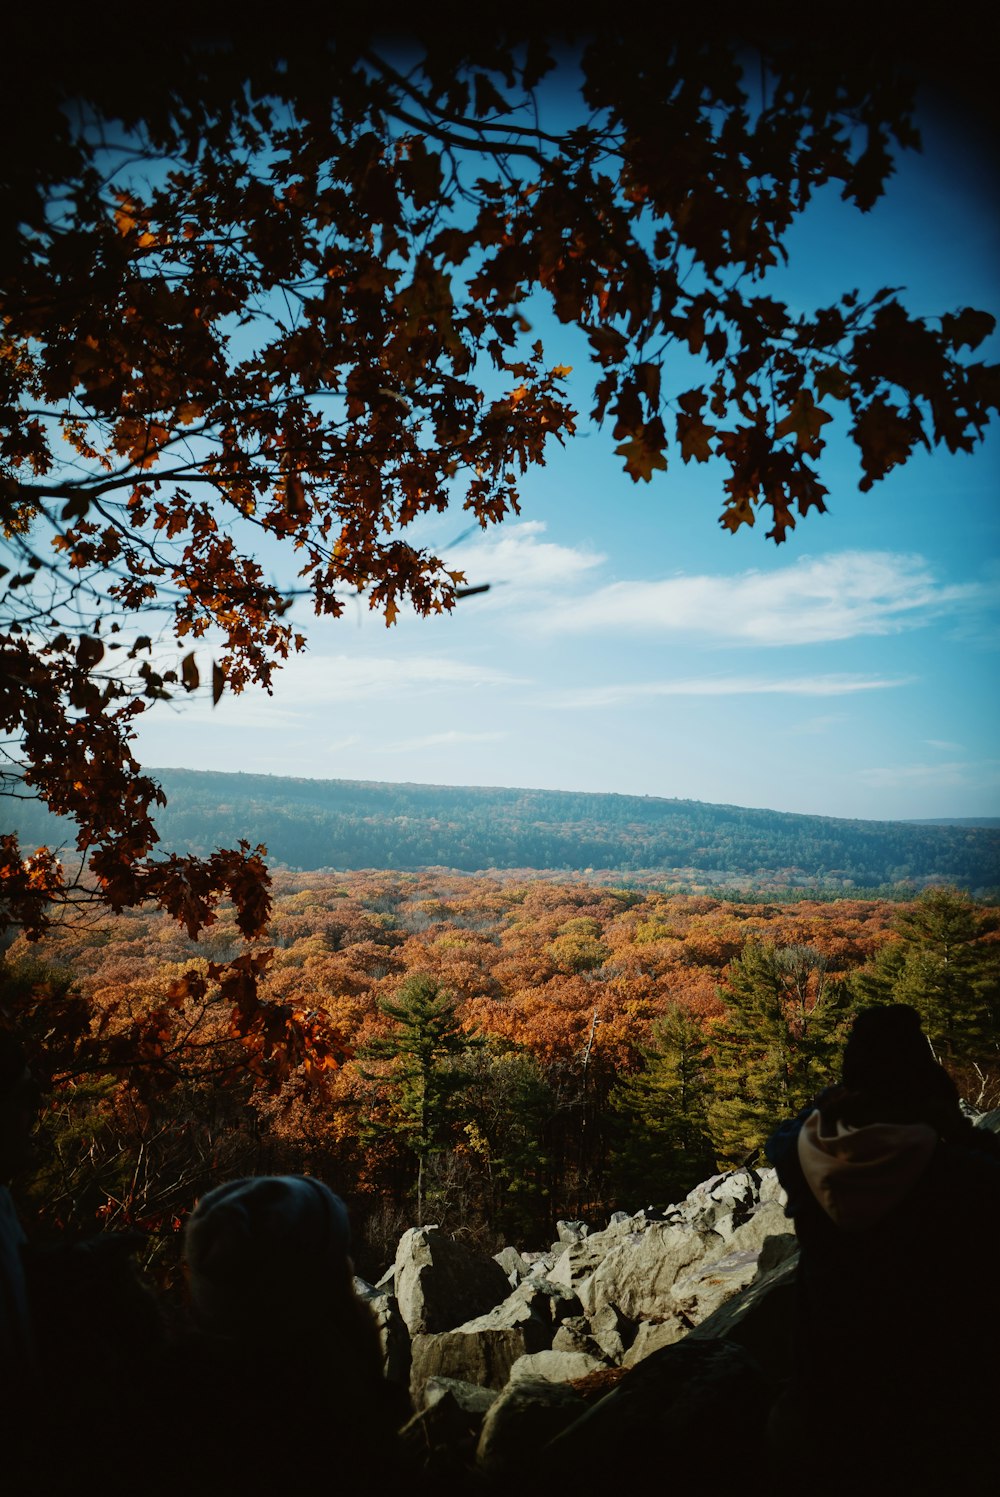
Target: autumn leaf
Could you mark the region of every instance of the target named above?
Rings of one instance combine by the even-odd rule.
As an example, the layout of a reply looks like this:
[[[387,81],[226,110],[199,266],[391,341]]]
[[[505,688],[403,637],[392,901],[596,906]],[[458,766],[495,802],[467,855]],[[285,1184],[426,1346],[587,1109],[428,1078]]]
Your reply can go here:
[[[634,481],[650,482],[654,470],[667,470],[667,461],[663,451],[665,440],[661,423],[657,421],[648,425],[642,425],[635,434],[615,448],[616,453],[625,458],[625,469]]]
[[[200,683],[200,676],[196,664],[194,652],[189,652],[183,659],[181,663],[181,680],[185,690],[189,692],[196,690]]]
[[[820,399],[829,396],[839,400],[847,399],[850,393],[850,383],[843,369],[835,365],[813,365],[813,375],[817,394]]]
[[[794,433],[799,448],[815,452],[823,444],[819,435],[823,425],[832,420],[831,416],[814,403],[812,393],[807,387],[797,394],[789,413],[775,425],[775,437],[781,437]]]
[[[703,420],[702,411],[706,397],[703,390],[685,392],[678,400],[680,408],[676,420],[676,430],[683,460],[687,462],[693,459],[699,462],[707,461],[712,455],[711,439],[717,430]]]

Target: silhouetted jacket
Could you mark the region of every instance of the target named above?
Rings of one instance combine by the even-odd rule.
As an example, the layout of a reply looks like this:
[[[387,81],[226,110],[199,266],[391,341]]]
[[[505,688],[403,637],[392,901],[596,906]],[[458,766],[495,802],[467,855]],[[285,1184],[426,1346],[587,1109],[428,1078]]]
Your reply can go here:
[[[945,1140],[928,1121],[852,1124],[848,1118],[878,1110],[856,1106],[859,1095],[833,1089],[774,1133],[765,1148],[789,1197],[785,1213],[793,1218],[801,1250],[793,1357],[799,1389],[848,1398],[855,1436],[867,1418],[880,1431],[904,1431],[907,1449],[939,1450],[942,1425],[949,1427],[949,1445],[969,1449],[983,1436],[995,1399],[992,1364],[1000,1328],[1000,1290],[994,1256],[1000,1228],[1000,1158],[957,1128],[958,1142]]]

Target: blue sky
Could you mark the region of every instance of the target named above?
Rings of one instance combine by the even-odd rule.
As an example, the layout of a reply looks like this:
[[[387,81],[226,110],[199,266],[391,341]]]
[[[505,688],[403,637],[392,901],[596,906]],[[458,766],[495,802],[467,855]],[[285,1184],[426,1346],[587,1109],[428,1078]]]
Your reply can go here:
[[[310,650],[284,669],[273,694],[156,706],[141,728],[137,751],[145,764],[316,777],[616,791],[875,819],[999,815],[1000,434],[995,427],[976,455],[920,454],[866,495],[857,491],[859,468],[848,443],[835,429],[822,463],[831,512],[807,517],[780,548],[764,538],[765,523],[731,536],[717,526],[723,472],[715,464],[672,467],[638,487],[621,471],[610,434],[590,431],[585,421],[576,440],[524,480],[522,515],[485,534],[465,535],[461,511],[426,523],[412,538],[437,549],[490,593],[463,600],[449,618],[402,618],[390,630],[359,601],[340,622],[316,621],[304,610]],[[940,120],[924,120],[925,154],[904,159],[884,201],[864,217],[828,192],[789,237],[790,263],[764,287],[804,309],[830,302],[850,288],[904,287],[908,309],[928,315],[969,305],[1000,311],[1000,209],[960,136]],[[548,360],[583,366],[582,352],[564,328],[538,317]],[[581,410],[588,409],[588,383],[573,376]],[[276,559],[275,575],[288,584],[294,566]],[[975,357],[998,358],[996,334]]]

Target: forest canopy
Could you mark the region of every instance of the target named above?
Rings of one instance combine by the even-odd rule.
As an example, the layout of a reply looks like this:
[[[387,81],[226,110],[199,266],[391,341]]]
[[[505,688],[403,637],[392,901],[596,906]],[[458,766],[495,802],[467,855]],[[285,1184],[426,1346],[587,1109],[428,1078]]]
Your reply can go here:
[[[971,451],[998,405],[997,372],[975,355],[995,324],[990,312],[957,304],[915,316],[892,281],[864,298],[850,285],[831,305],[801,310],[760,289],[796,219],[828,183],[863,212],[883,193],[897,152],[916,147],[913,62],[851,38],[678,24],[668,45],[637,50],[634,37],[606,29],[550,41],[541,34],[429,29],[394,35],[317,28],[164,30],[134,67],[135,36],[82,14],[54,39],[23,18],[14,23],[14,67],[31,85],[11,91],[22,147],[3,162],[0,266],[4,337],[0,377],[0,506],[9,553],[0,618],[8,786],[74,818],[90,884],[116,911],[152,899],[194,933],[212,921],[220,896],[233,898],[245,937],[263,929],[270,908],[263,854],[251,842],[201,858],[158,855],[153,812],[163,794],[130,749],[137,718],[171,694],[263,687],[305,636],[288,621],[290,598],[305,591],[319,614],[338,616],[356,593],[391,623],[404,603],[424,615],[452,609],[466,579],[412,539],[418,519],[453,507],[484,528],[518,509],[521,476],[578,425],[558,348],[545,348],[531,322],[538,299],[588,347],[590,419],[605,429],[632,480],[647,481],[673,461],[722,464],[722,526],[734,532],[764,514],[774,542],[826,499],[822,468],[826,431],[838,417],[856,449],[865,490],[926,446]],[[50,849],[28,854],[9,833],[0,841],[1,912],[37,932],[72,893]],[[250,1005],[256,974],[249,959],[229,977]]]
[[[169,799],[155,818],[164,851],[205,856],[213,846],[261,837],[268,848],[269,865],[293,870],[386,868],[398,871],[442,867],[473,872],[486,869],[617,870],[618,875],[641,874],[644,883],[790,894],[807,889],[842,892],[902,885],[910,896],[925,884],[947,881],[989,898],[1000,892],[1000,827],[993,825],[932,826],[819,817],[660,797],[508,788],[435,786],[164,769],[155,772]],[[24,842],[72,843],[72,828],[27,805],[18,808],[17,824]]]

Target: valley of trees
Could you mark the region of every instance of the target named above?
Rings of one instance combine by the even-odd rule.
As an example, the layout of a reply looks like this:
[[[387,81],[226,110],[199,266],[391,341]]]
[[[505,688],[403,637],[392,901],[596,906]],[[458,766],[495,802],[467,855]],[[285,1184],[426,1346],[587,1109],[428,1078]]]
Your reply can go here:
[[[865,213],[883,196],[900,153],[919,147],[917,93],[928,72],[961,96],[983,50],[975,27],[953,15],[932,42],[867,8],[863,29],[790,25],[770,6],[677,10],[654,48],[641,15],[583,18],[572,8],[551,36],[544,17],[501,16],[440,27],[421,7],[299,18],[276,11],[245,27],[206,6],[189,32],[180,19],[81,7],[47,29],[24,7],[7,21],[9,68],[0,114],[16,147],[0,162],[0,291],[5,338],[0,381],[0,785],[75,818],[89,876],[115,911],[154,902],[195,931],[229,898],[248,939],[267,925],[267,872],[255,849],[264,831],[201,856],[162,857],[153,825],[163,793],[133,754],[138,719],[171,695],[260,689],[307,640],[288,613],[297,594],[334,618],[357,596],[391,625],[402,606],[425,616],[453,609],[466,582],[413,526],[448,509],[485,530],[519,508],[524,476],[586,419],[612,443],[628,481],[647,483],[691,463],[716,465],[718,504],[707,520],[731,534],[758,525],[776,545],[827,510],[829,434],[853,452],[863,493],[925,449],[974,452],[1000,405],[996,368],[980,355],[996,317],[962,302],[912,307],[891,263],[819,294],[789,294],[770,276],[790,257],[799,218],[824,188]],[[77,894],[59,859],[0,830],[0,915],[39,932]],[[227,979],[251,1006],[257,973],[249,956]],[[363,854],[375,866],[401,856],[397,839]],[[542,346],[535,307],[564,329]],[[538,859],[499,846],[494,861]]]
[[[6,1021],[21,1029],[48,1093],[32,1190],[43,1217],[62,1228],[136,1225],[150,1232],[150,1258],[168,1274],[180,1219],[199,1192],[219,1179],[251,1171],[314,1170],[345,1195],[363,1229],[360,1258],[370,1269],[417,1217],[477,1234],[483,1242],[546,1240],[554,1217],[676,1200],[707,1174],[753,1155],[777,1120],[796,1111],[832,1077],[853,1011],[870,1002],[907,1001],[918,1007],[932,1042],[971,1102],[983,1109],[1000,1105],[1000,907],[977,905],[963,892],[935,886],[908,903],[850,899],[771,904],[605,886],[430,870],[423,873],[276,874],[272,948],[250,947],[272,1027],[250,1031],[226,976],[244,948],[233,908],[224,908],[196,943],[162,913],[132,910],[49,932],[39,945],[16,938],[5,954],[0,998]]]
[[[265,843],[272,864],[294,870],[447,867],[472,872],[490,869],[583,870],[650,875],[685,890],[699,888],[873,890],[909,883],[911,893],[928,882],[950,882],[984,898],[1000,895],[1000,830],[993,828],[836,819],[663,798],[540,790],[374,783],[166,769],[154,771],[168,798],[154,818],[164,854],[205,856],[216,846],[236,846],[240,840]],[[71,826],[55,822],[40,806],[22,803],[15,812],[23,844],[75,845]]]

